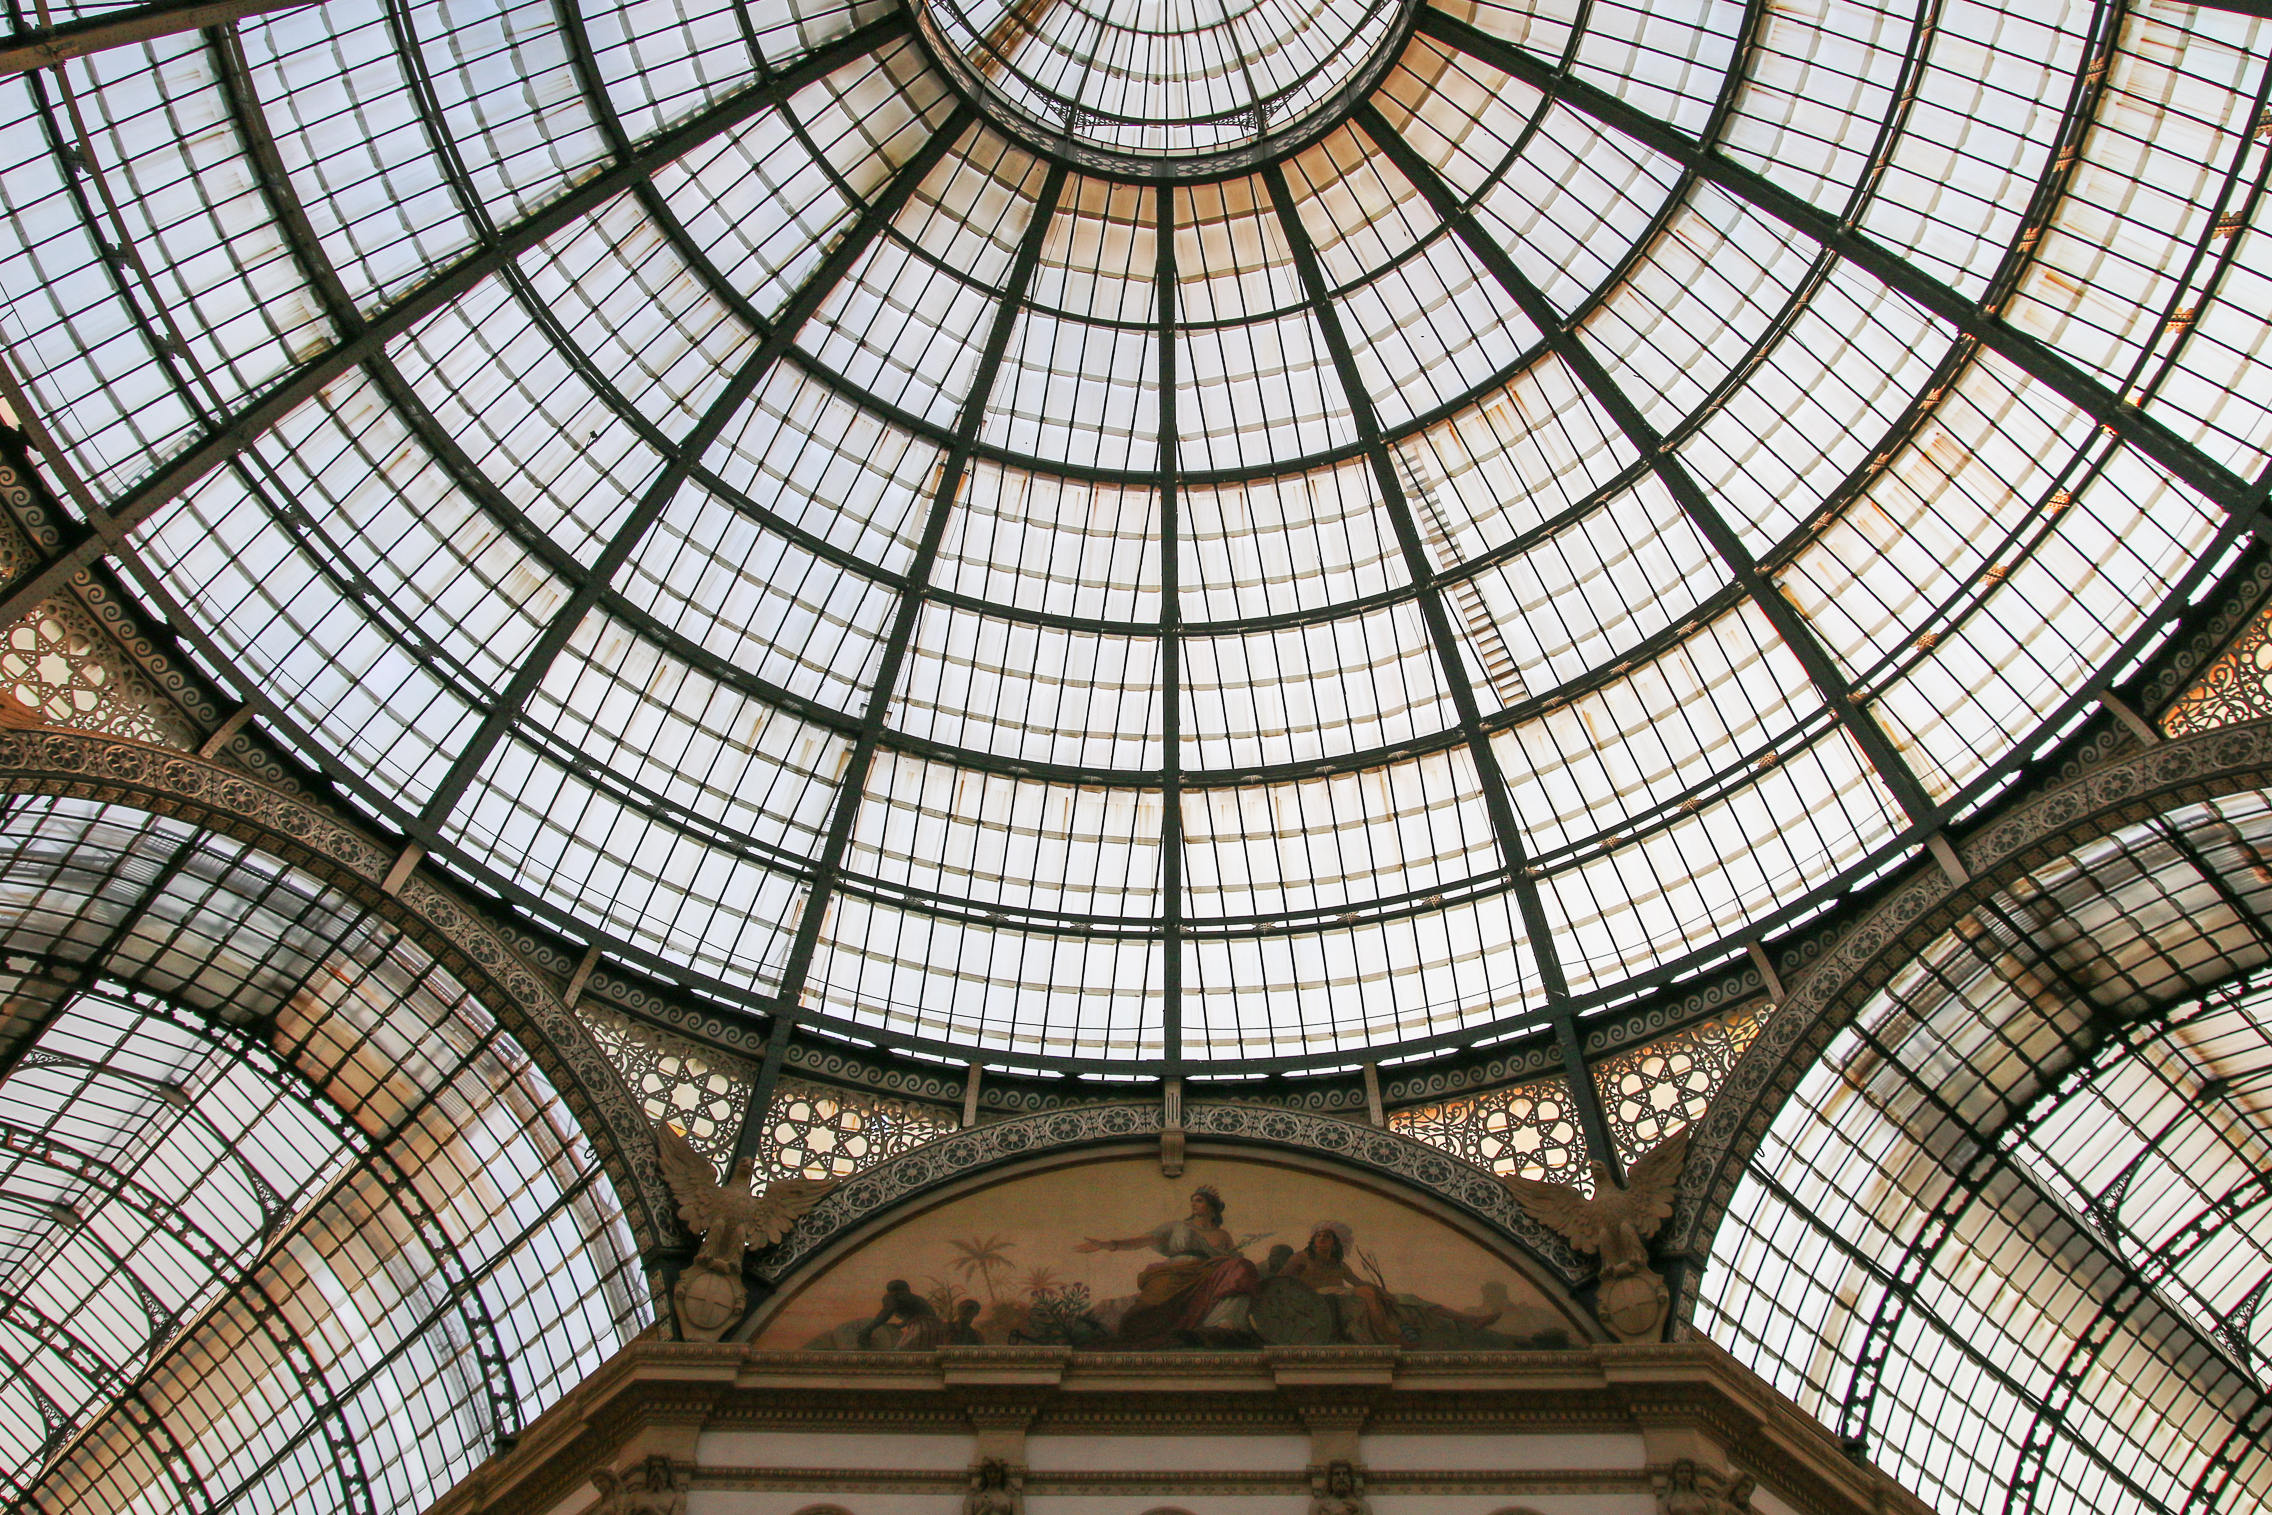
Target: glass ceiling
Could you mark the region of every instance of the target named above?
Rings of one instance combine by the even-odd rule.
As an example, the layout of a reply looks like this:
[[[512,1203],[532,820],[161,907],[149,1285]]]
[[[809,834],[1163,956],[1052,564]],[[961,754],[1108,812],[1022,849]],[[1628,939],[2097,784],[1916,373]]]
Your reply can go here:
[[[556,1089],[467,987],[394,927],[258,848],[130,808],[15,796],[0,853],[0,991],[11,1014],[0,1047],[0,1503],[12,1510],[423,1510],[653,1319],[632,1235],[599,1161]]]
[[[2022,1514],[2079,1510],[2146,1515],[2266,1508],[2272,1489],[2264,1410],[2272,1372],[2272,1108],[2272,865],[2272,796],[2259,792],[2181,808],[2103,837],[1991,894],[1858,1010],[1780,1110],[1716,1237],[1696,1323],[1937,1509]]]
[[[1729,4],[1729,0],[1114,10],[1042,2],[910,13],[893,2],[339,0],[0,80],[0,336],[59,494],[110,519],[87,535],[277,740],[440,861],[626,963],[738,1003],[941,1053],[1227,1069],[1463,1044],[1619,999],[1792,925],[1977,807],[2154,647],[2237,546],[2272,454],[2265,21],[2162,3]],[[1055,107],[1080,150],[1045,156],[1030,125]],[[1385,72],[1355,101],[1336,95],[1375,47]]]

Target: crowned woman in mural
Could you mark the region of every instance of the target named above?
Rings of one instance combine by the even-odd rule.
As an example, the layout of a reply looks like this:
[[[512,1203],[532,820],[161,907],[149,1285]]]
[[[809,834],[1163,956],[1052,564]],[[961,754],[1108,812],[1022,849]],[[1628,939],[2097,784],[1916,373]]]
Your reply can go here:
[[[1166,1345],[1254,1345],[1248,1310],[1260,1283],[1259,1272],[1224,1226],[1226,1204],[1214,1185],[1202,1185],[1190,1195],[1188,1214],[1126,1239],[1087,1237],[1073,1249],[1079,1253],[1112,1252],[1150,1248],[1165,1259],[1144,1268],[1138,1275],[1136,1297],[1121,1314],[1110,1344],[1121,1348]]]

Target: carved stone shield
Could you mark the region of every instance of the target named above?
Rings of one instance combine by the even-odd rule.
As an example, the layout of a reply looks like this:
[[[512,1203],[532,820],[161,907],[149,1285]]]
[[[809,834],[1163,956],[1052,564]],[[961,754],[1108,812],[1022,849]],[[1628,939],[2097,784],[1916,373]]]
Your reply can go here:
[[[1597,1300],[1597,1313],[1605,1325],[1623,1342],[1654,1340],[1662,1325],[1669,1302],[1669,1294],[1662,1280],[1653,1272],[1641,1271],[1633,1274],[1603,1281]]]
[[[748,1296],[740,1280],[722,1272],[700,1267],[689,1267],[681,1276],[673,1294],[682,1330],[689,1340],[715,1341],[745,1312]]]

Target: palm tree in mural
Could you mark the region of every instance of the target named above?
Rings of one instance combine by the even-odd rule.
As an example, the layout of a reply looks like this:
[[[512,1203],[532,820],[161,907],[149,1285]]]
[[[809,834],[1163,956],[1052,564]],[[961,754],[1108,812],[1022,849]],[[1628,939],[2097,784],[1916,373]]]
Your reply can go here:
[[[1056,1271],[1046,1266],[1035,1266],[1028,1271],[1023,1281],[1025,1290],[1031,1295],[1040,1296],[1052,1293],[1060,1287],[1062,1280]]]
[[[957,1255],[951,1266],[966,1282],[975,1276],[985,1288],[990,1304],[999,1303],[994,1279],[998,1273],[1008,1271],[1011,1265],[1005,1254],[1015,1245],[1006,1238],[995,1236],[981,1240],[977,1238],[949,1239]]]

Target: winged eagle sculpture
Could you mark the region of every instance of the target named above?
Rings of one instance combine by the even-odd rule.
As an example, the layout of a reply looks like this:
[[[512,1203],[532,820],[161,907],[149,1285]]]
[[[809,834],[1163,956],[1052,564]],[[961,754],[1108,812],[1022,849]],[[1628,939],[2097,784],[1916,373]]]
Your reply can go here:
[[[754,1193],[755,1158],[742,1157],[723,1186],[718,1182],[713,1164],[667,1123],[656,1128],[660,1158],[686,1229],[703,1237],[698,1253],[684,1268],[674,1292],[682,1333],[689,1340],[716,1341],[747,1309],[747,1292],[741,1276],[744,1253],[775,1245],[813,1205],[836,1186],[835,1182],[797,1178],[774,1181],[762,1195]]]
[[[1662,1279],[1650,1268],[1647,1242],[1673,1212],[1673,1201],[1687,1149],[1690,1128],[1684,1127],[1631,1165],[1624,1188],[1617,1185],[1605,1163],[1593,1160],[1594,1193],[1589,1197],[1574,1184],[1501,1175],[1501,1180],[1523,1210],[1583,1252],[1601,1255],[1598,1315],[1614,1334],[1626,1342],[1655,1339],[1671,1300]]]

